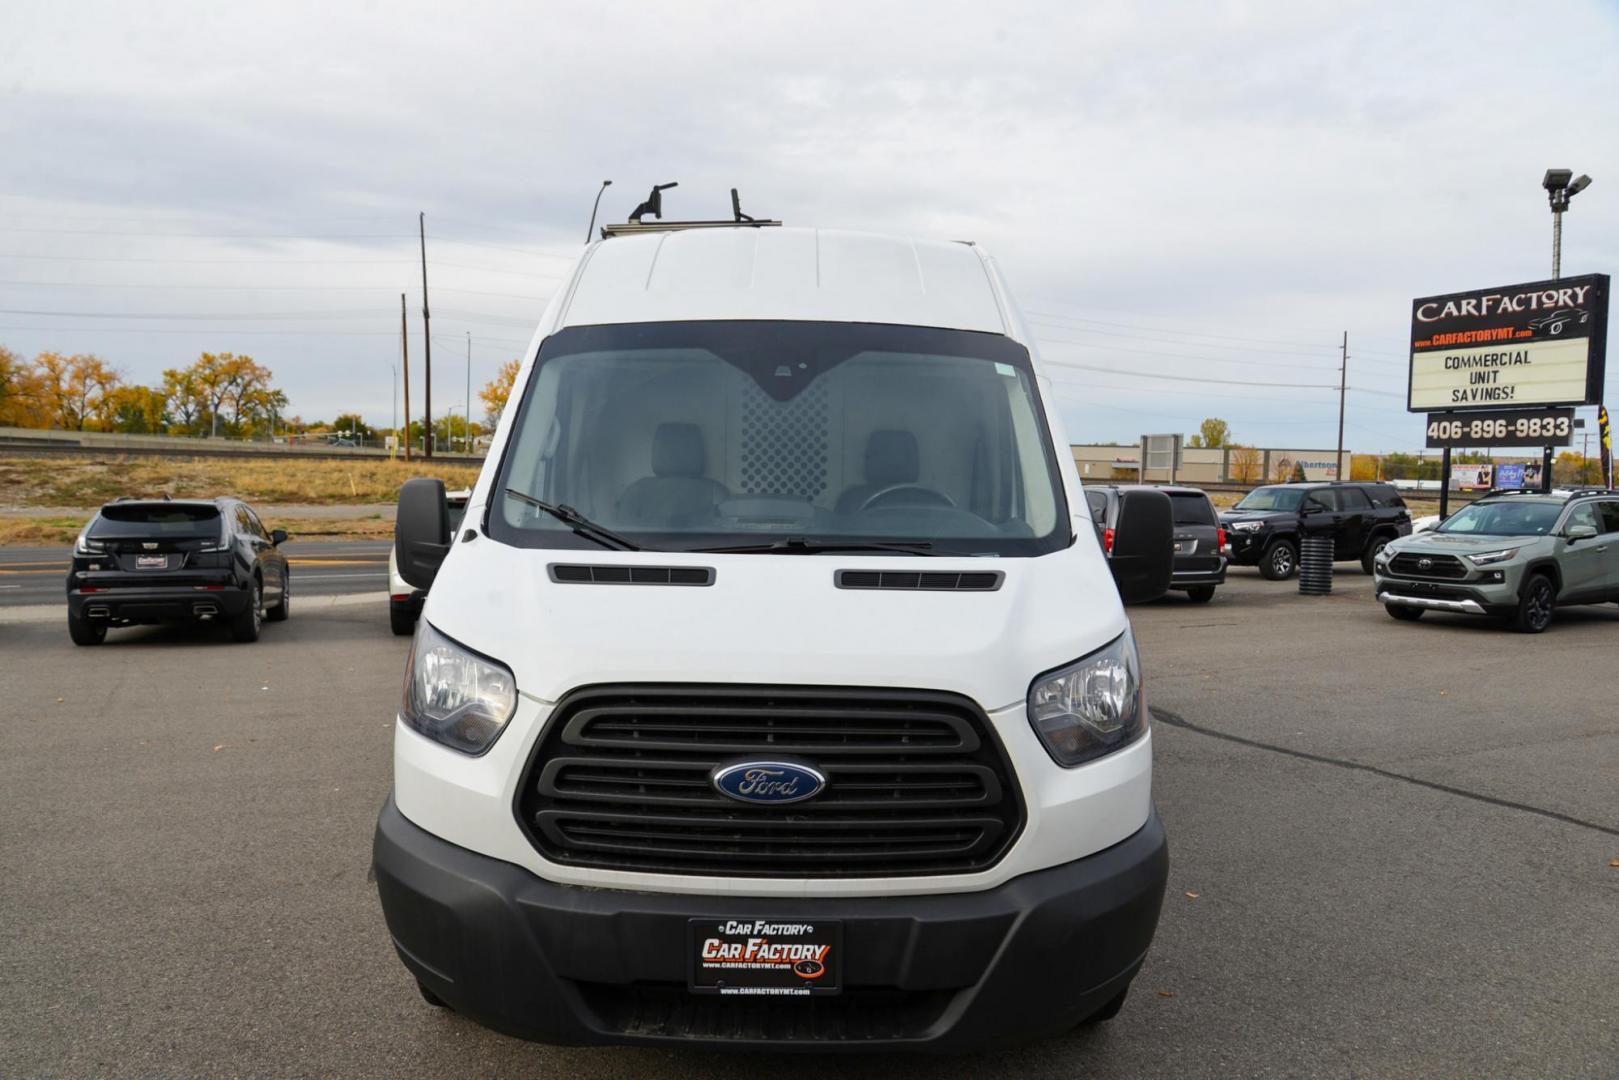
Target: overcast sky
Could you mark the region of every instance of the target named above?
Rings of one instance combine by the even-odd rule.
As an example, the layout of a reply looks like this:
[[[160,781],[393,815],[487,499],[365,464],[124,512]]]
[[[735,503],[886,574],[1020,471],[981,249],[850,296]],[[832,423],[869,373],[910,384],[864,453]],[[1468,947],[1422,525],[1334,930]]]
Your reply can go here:
[[[1202,416],[1224,416],[1240,440],[1319,448],[1335,442],[1338,339],[1350,332],[1348,443],[1354,449],[1415,448],[1422,426],[1404,413],[1406,331],[1411,297],[1549,277],[1551,221],[1539,180],[1550,165],[1594,176],[1565,222],[1564,273],[1619,270],[1619,9],[1610,3],[1081,4],[1077,3],[429,4],[140,4],[10,0],[0,20],[0,339],[18,352],[94,351],[144,383],[208,350],[246,352],[271,367],[305,419],[350,410],[389,423],[401,292],[409,294],[414,403],[420,408],[421,333],[415,214],[428,213],[436,412],[465,398],[467,333],[472,333],[472,391],[519,351],[582,239],[598,182],[611,177],[602,218],[620,221],[654,182],[677,180],[665,216],[723,216],[733,184],[751,213],[807,224],[979,240],[998,256],[1050,359],[1110,368],[1109,374],[1057,369],[1061,406],[1074,441],[1134,441],[1143,431],[1193,431]]]

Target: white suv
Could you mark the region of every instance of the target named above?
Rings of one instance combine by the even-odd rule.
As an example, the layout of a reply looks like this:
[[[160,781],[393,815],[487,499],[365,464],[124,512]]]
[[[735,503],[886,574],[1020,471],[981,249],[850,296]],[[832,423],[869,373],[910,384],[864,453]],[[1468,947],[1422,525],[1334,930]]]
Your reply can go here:
[[[616,237],[589,246],[542,319],[459,529],[451,529],[440,483],[412,480],[400,495],[397,544],[403,578],[430,591],[415,639],[395,735],[394,788],[378,823],[373,859],[384,913],[398,953],[427,998],[504,1032],[554,1042],[956,1051],[1046,1036],[1117,1012],[1154,934],[1167,874],[1167,841],[1151,800],[1151,738],[1137,646],[1090,521],[1047,380],[994,263],[973,245],[744,224]],[[1161,491],[1129,492],[1121,532],[1162,564],[1140,587],[1160,594],[1170,581],[1170,505]]]

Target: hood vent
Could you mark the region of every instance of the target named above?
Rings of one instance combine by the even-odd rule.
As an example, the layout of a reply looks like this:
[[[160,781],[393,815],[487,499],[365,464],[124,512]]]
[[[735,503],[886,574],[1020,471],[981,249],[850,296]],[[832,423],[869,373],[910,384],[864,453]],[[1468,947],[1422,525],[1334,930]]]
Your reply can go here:
[[[618,565],[551,564],[547,567],[551,580],[560,584],[672,585],[677,586],[706,586],[714,584],[715,571],[708,567],[670,567]]]
[[[840,570],[835,573],[835,583],[838,588],[849,589],[915,590],[930,591],[993,591],[999,589],[1005,574],[1000,571],[938,572],[857,570]]]

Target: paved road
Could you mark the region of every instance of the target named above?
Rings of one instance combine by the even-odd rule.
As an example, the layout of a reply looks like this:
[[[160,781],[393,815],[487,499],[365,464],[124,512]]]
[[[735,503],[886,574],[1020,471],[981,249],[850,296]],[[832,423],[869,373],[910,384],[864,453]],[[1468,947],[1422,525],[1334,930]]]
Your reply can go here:
[[[292,563],[294,597],[387,591],[387,559],[391,544],[386,541],[292,541],[284,547]],[[69,548],[38,548],[0,547],[0,614],[7,606],[53,604],[63,604],[65,612],[64,579],[70,560]]]
[[[1619,871],[1619,722],[1612,704],[1619,607],[1567,614],[1547,635],[1529,638],[1458,618],[1396,624],[1367,598],[1365,578],[1349,576],[1331,598],[1309,599],[1241,572],[1210,606],[1173,599],[1134,611],[1156,709],[1156,795],[1172,839],[1171,883],[1159,935],[1130,1000],[1114,1023],[1006,1054],[964,1059],[790,1060],[647,1051],[550,1048],[510,1040],[423,1005],[390,948],[366,871],[373,817],[389,785],[390,714],[407,644],[390,636],[381,602],[311,600],[249,647],[198,630],[128,629],[97,650],[75,649],[54,621],[0,623],[0,964],[0,1076],[83,1075],[746,1077],[808,1072],[852,1077],[1614,1076],[1619,1067]]]

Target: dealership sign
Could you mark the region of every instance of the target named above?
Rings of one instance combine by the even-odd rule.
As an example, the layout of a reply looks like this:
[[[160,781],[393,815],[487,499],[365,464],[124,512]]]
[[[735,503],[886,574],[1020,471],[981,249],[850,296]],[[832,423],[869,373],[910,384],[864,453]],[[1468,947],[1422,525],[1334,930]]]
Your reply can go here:
[[[1417,299],[1413,305],[1408,411],[1445,411],[1598,403],[1602,397],[1609,284],[1607,275],[1590,275]]]

